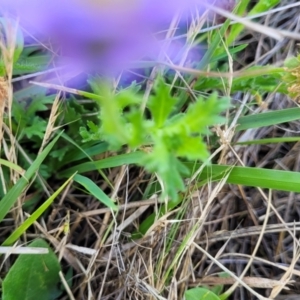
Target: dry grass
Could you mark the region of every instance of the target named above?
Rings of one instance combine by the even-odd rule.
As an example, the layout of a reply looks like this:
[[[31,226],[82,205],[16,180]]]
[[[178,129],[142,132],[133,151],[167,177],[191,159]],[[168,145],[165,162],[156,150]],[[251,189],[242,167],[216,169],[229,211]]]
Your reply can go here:
[[[78,194],[74,187],[69,187],[47,217],[42,218],[32,231],[24,237],[25,241],[41,235],[55,248],[65,268],[72,266],[75,271],[72,288],[63,299],[183,299],[183,294],[188,287],[222,284],[234,291],[229,299],[297,299],[300,293],[299,235],[300,196],[296,194],[225,184],[225,179],[217,184],[211,182],[197,191],[193,186],[195,178],[190,179],[188,192],[182,206],[167,213],[156,221],[142,239],[130,240],[128,233],[133,233],[151,212],[157,211],[157,198],[136,201],[148,179],[142,170],[132,167],[108,170],[107,176],[113,188],[94,174],[89,175],[103,189],[112,189],[111,197],[119,200],[121,210],[115,215],[92,198]],[[242,141],[253,138],[288,136],[299,132],[299,121],[279,126],[249,130],[235,135],[233,124],[229,124],[227,131],[216,128],[221,136],[221,147],[214,152],[221,164],[251,166],[300,171],[299,155],[300,143],[272,145],[229,146],[230,141]],[[280,41],[248,29],[237,43],[246,41],[250,44],[244,51],[239,61],[231,63],[233,70],[238,71],[249,65],[260,64],[270,64],[281,65],[285,58],[297,51],[296,41],[287,39]],[[292,33],[299,32],[299,6],[261,17],[260,24]],[[275,109],[287,108],[296,104],[290,100],[273,92],[255,109],[254,113]],[[6,236],[10,230],[9,224],[20,224],[25,217],[20,205],[12,212],[13,219],[6,219],[1,235]],[[2,145],[8,158],[15,163],[14,152],[20,150],[12,136],[11,143],[14,150],[10,149],[3,139]],[[0,105],[9,97],[6,91],[12,88],[6,86],[7,79],[0,79]],[[54,130],[54,122],[57,116],[57,106],[53,106],[45,144]],[[236,94],[233,100],[246,106],[250,95]],[[146,101],[152,87],[150,79],[144,96]],[[225,270],[231,278],[219,278],[218,274]],[[292,1],[281,1],[281,6],[289,5]],[[20,176],[13,174],[13,183]],[[7,127],[5,133],[9,136],[11,131]],[[54,190],[56,183],[49,183]],[[177,76],[181,76],[179,68]]]

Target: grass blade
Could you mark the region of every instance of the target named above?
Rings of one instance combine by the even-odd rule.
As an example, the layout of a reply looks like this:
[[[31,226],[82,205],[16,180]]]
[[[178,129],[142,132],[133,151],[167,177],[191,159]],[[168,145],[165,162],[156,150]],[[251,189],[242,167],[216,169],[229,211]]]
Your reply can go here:
[[[299,120],[300,118],[300,108],[289,108],[291,109],[286,109],[275,111],[246,116],[239,118],[237,122],[238,126],[237,125],[236,131],[244,130],[254,128],[258,128],[266,126],[274,125],[292,121]]]
[[[96,198],[101,202],[111,209],[117,212],[118,208],[112,200],[96,185],[93,181],[86,177],[77,174],[76,176],[75,174],[74,181],[75,181],[81,185]]]
[[[231,169],[226,183],[235,184],[256,187],[293,192],[300,192],[300,172],[296,172],[276,170],[259,168],[243,167],[236,167],[220,165],[212,165],[204,168],[203,172],[199,175],[200,179],[205,180],[209,180],[209,178],[213,178],[215,180],[219,180],[223,178],[228,170]],[[195,165],[189,165],[193,168]]]
[[[61,171],[60,177],[67,177],[71,174],[75,173],[76,172],[81,173],[98,170],[108,168],[116,167],[124,165],[135,164],[139,163],[143,157],[144,157],[145,153],[140,151],[136,151],[131,153],[114,156],[109,157],[98,161],[90,162],[83,163],[76,166],[70,168],[62,172]]]
[[[255,140],[249,140],[249,141],[234,143],[237,145],[257,145],[268,144],[283,143],[296,142],[300,141],[300,137],[299,136],[297,137],[284,137],[274,138],[270,138]]]
[[[41,205],[36,211],[19,226],[3,243],[2,246],[7,246],[11,245],[15,242],[16,242],[19,237],[38,219],[52,203],[55,199],[60,193],[69,183],[72,179],[73,179],[74,175],[68,179],[58,190]]]
[[[28,169],[22,178],[19,179],[12,189],[8,191],[8,192],[3,198],[0,202],[0,222],[1,222],[14,204],[23,191],[26,186],[27,184],[28,186],[29,181],[37,171],[39,167],[57,141],[60,137],[62,133],[61,131],[61,133],[57,135],[51,143],[38,155],[36,159]]]

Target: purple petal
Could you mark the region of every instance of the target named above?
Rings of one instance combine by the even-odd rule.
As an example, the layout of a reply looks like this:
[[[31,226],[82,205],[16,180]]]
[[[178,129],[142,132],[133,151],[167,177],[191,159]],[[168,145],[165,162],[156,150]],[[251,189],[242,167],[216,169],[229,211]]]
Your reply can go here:
[[[181,20],[186,20],[191,12],[196,10],[203,11],[200,0],[127,0],[102,0],[101,4],[96,4],[96,0],[2,0],[0,6],[0,12],[14,14],[19,18],[21,26],[30,34],[38,38],[48,38],[61,49],[62,58],[59,60],[70,62],[85,71],[94,70],[106,73],[114,73],[128,67],[131,62],[144,58],[156,60],[163,47],[164,43],[154,36],[155,32],[167,30],[173,17],[180,12]],[[164,49],[170,57],[175,52],[171,42],[170,50]]]

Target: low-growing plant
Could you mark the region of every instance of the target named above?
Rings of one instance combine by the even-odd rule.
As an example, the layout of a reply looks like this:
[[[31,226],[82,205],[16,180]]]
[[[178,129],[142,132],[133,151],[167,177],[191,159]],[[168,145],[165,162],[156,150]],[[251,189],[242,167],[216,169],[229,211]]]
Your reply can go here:
[[[202,137],[209,134],[209,126],[220,124],[225,120],[219,115],[229,107],[229,98],[219,98],[217,94],[213,94],[206,99],[199,97],[196,102],[190,105],[186,112],[174,113],[179,100],[170,95],[170,89],[160,77],[156,82],[153,93],[146,105],[146,109],[150,112],[150,117],[146,119],[140,108],[143,99],[130,89],[123,90],[115,95],[104,85],[100,82],[92,81],[91,85],[96,95],[102,95],[96,99],[99,106],[99,113],[100,125],[88,121],[88,130],[82,126],[81,134],[85,141],[96,140],[102,140],[107,142],[110,150],[118,151],[124,146],[128,146],[131,152],[138,148],[143,154],[136,163],[150,172],[155,173],[161,181],[163,196],[168,196],[172,199],[176,199],[179,191],[184,191],[185,187],[182,175],[188,175],[189,171],[179,158],[183,158],[193,161],[201,160],[203,162],[207,161],[209,153]]]

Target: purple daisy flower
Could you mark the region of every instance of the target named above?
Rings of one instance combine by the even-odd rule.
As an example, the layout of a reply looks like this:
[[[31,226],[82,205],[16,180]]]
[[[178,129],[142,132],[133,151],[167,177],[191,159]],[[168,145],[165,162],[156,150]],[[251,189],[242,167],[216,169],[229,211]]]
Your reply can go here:
[[[64,63],[68,62],[72,66],[85,71],[95,70],[108,74],[112,74],[129,67],[131,62],[145,58],[149,60],[156,60],[163,49],[172,58],[172,43],[168,43],[168,48],[164,48],[165,43],[154,34],[158,31],[162,32],[168,30],[171,21],[177,13],[183,22],[187,20],[191,13],[197,10],[203,13],[204,9],[201,4],[201,0],[99,0],[1,0],[0,11],[5,15],[12,15],[16,16],[27,33],[38,39],[48,39],[61,51],[58,59]]]

